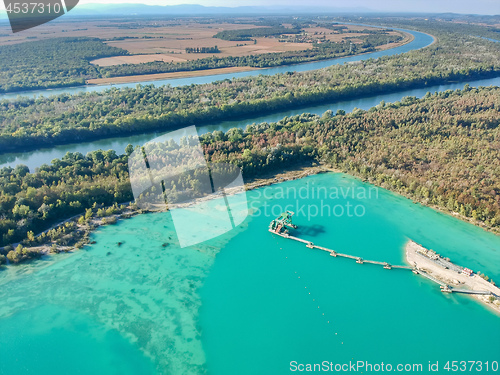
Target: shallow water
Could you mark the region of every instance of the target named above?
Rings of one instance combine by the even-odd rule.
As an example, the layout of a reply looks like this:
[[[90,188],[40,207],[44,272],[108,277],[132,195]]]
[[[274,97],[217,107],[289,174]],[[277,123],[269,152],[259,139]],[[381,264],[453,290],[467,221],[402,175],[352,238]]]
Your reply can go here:
[[[69,351],[79,347],[80,356],[89,352],[87,359],[92,361],[94,350],[101,352],[104,358],[110,358],[110,365],[102,364],[101,369],[83,372],[101,374],[145,374],[152,373],[195,374],[202,373],[205,359],[195,318],[201,303],[197,291],[214,260],[214,256],[225,240],[217,239],[210,243],[182,250],[177,245],[172,221],[168,212],[138,216],[129,220],[122,220],[118,225],[105,227],[93,234],[96,244],[69,256],[64,255],[59,262],[53,262],[54,257],[0,274],[0,327],[18,327],[1,331],[0,353],[4,353],[13,341],[18,342],[11,361],[0,361],[0,374],[17,374],[18,364],[22,363],[27,373],[46,374],[68,374],[78,370],[78,362],[66,361],[65,367],[46,372],[39,370],[38,360],[24,361],[34,343],[65,341]],[[101,339],[94,339],[94,334],[82,322],[92,320],[100,331]],[[116,372],[111,360],[123,357],[131,362],[124,361],[125,370]],[[25,325],[28,316],[35,316],[35,325]],[[51,316],[65,316],[62,321]]]
[[[129,342],[116,331],[107,329],[80,312],[75,312],[67,310],[60,306],[48,305],[33,306],[27,311],[19,313],[9,318],[0,320],[0,345],[2,349],[0,365],[0,374],[83,374],[111,374],[122,375],[151,374],[155,372],[152,363]]]
[[[253,215],[234,231],[193,248],[179,249],[169,214],[150,214],[138,216],[101,229],[93,235],[96,244],[68,256],[54,257],[0,274],[0,358],[7,352],[8,360],[0,359],[0,374],[34,373],[38,375],[76,373],[119,374],[288,374],[290,361],[304,362],[357,360],[395,364],[439,362],[441,370],[447,360],[500,361],[500,317],[470,297],[442,294],[436,285],[405,270],[386,270],[379,266],[359,265],[347,259],[331,258],[328,254],[273,235],[266,230],[273,214],[289,208],[296,211],[297,234],[318,244],[369,259],[403,264],[403,245],[410,238],[449,257],[455,262],[500,280],[500,238],[475,227],[359,181],[343,174],[324,174],[248,192]],[[46,357],[30,355],[31,351],[44,346]],[[359,214],[365,212],[363,216],[347,216],[348,203]],[[315,207],[323,208],[323,217],[315,216]],[[340,198],[333,197],[333,187],[340,189]],[[86,363],[77,360],[85,352]],[[61,356],[62,366],[53,362]],[[345,214],[338,218],[340,206]]]

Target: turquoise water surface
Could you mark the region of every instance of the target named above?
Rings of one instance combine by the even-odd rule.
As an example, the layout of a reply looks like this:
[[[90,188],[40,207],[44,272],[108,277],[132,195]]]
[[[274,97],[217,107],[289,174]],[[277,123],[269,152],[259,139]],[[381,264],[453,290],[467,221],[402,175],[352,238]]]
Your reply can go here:
[[[235,237],[219,255],[201,291],[203,301],[200,316],[208,368],[212,374],[290,374],[290,362],[306,363],[363,361],[393,364],[424,364],[439,362],[441,374],[446,361],[500,361],[500,317],[470,297],[442,294],[437,285],[406,270],[385,270],[381,266],[359,265],[352,260],[330,257],[328,253],[309,249],[303,244],[272,235],[265,230],[270,218],[263,215],[251,219],[247,230]],[[297,213],[294,221],[300,228],[293,232],[300,237],[341,252],[395,264],[403,264],[404,246],[409,238],[450,257],[455,262],[486,273],[496,280],[500,280],[500,238],[475,227],[380,189],[378,195],[365,184],[342,174],[327,174],[286,183],[268,189],[267,197],[274,194],[276,198],[266,199],[262,197],[256,201],[269,205],[266,210],[290,208]],[[343,187],[345,193],[352,186],[356,198],[324,199],[322,188]],[[363,217],[347,217],[347,204],[366,208]],[[328,215],[327,206],[334,207],[338,215],[344,206],[344,216]],[[323,216],[308,217],[308,210],[312,215],[323,206]],[[280,198],[285,187],[291,189],[286,197]],[[258,199],[260,191],[249,193]],[[265,209],[261,205],[257,212],[264,213]],[[300,201],[293,199],[296,191]]]
[[[439,362],[441,372],[446,361],[500,361],[500,316],[468,296],[441,294],[438,286],[405,270],[386,270],[379,266],[357,264],[273,235],[266,230],[273,214],[287,208],[295,211],[296,235],[327,247],[368,259],[404,264],[404,244],[410,238],[449,257],[455,262],[485,273],[495,280],[500,280],[500,238],[478,228],[342,174],[323,174],[247,192],[252,215],[237,230],[192,248],[182,249],[178,247],[169,213],[141,215],[101,229],[92,236],[96,244],[70,255],[57,256],[0,272],[0,374],[227,374],[290,374],[290,361],[301,363],[365,361],[375,364],[423,364]],[[216,210],[220,202],[213,200],[213,206]]]
[[[0,368],[1,374],[96,374],[114,374],[119,375],[154,374],[154,367],[149,360],[115,330],[107,330],[82,313],[66,310],[60,306],[54,306],[49,304],[32,308],[11,318],[0,320],[0,347],[2,348]]]

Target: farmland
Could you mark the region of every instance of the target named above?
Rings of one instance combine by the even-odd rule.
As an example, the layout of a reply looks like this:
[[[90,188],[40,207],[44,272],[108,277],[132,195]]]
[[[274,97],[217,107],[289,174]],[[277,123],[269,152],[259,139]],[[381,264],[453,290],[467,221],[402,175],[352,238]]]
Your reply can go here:
[[[146,74],[150,80],[172,77],[212,74],[223,68],[232,72],[320,60],[393,47],[410,41],[411,36],[402,32],[371,27],[338,24],[330,20],[317,21],[312,19],[294,20],[283,18],[272,18],[260,19],[248,17],[225,19],[195,18],[163,19],[137,19],[133,21],[121,19],[92,19],[76,22],[61,21],[42,26],[35,31],[29,30],[21,34],[10,35],[4,26],[0,26],[0,55],[6,56],[14,53],[20,61],[34,54],[43,58],[43,75],[47,78],[43,82],[33,79],[28,70],[17,71],[6,58],[2,70],[14,69],[9,75],[17,79],[4,78],[0,91],[5,92],[95,83],[140,81]],[[92,41],[102,44],[99,49],[110,52],[93,55],[88,53],[71,55],[64,49],[63,54],[68,61],[79,61],[79,72],[65,68],[65,64],[56,63],[58,57],[53,45],[59,43],[71,43],[72,51],[87,51],[87,45]],[[57,77],[65,77],[64,82]]]
[[[191,60],[209,56],[225,57],[230,56],[246,56],[255,54],[304,50],[313,48],[313,40],[319,36],[325,36],[326,40],[339,43],[348,38],[367,35],[361,32],[365,29],[378,30],[373,28],[351,25],[344,25],[351,33],[340,33],[316,24],[307,24],[302,29],[301,42],[280,42],[279,37],[262,37],[252,38],[258,41],[233,41],[214,38],[216,34],[225,31],[250,29],[255,28],[265,28],[250,18],[229,20],[228,22],[191,19],[129,21],[117,19],[113,20],[91,20],[83,22],[74,22],[62,21],[40,26],[35,30],[28,30],[19,35],[9,33],[8,26],[0,26],[0,46],[30,41],[49,39],[56,37],[86,37],[99,38],[108,45],[126,50],[131,54],[141,56],[129,56],[124,60],[120,57],[115,60],[101,59],[94,61],[95,65],[106,66],[125,63],[132,64],[153,61],[152,59],[174,62]],[[222,54],[203,54],[199,56],[186,53],[185,48],[210,47],[218,46]],[[292,29],[292,25],[284,23],[283,26]],[[401,33],[392,31],[388,34],[395,35]]]
[[[110,46],[121,48],[128,51],[132,56],[120,56],[94,60],[93,64],[101,66],[109,66],[123,64],[134,64],[151,62],[160,60],[166,62],[180,62],[196,60],[205,57],[215,57],[246,56],[273,53],[308,50],[313,49],[313,42],[324,36],[325,40],[340,43],[348,38],[362,37],[368,34],[360,33],[337,33],[319,26],[305,28],[300,35],[292,34],[283,34],[282,38],[276,36],[251,38],[252,40],[239,41],[225,40],[213,37],[220,31],[248,29],[250,25],[226,24],[199,24],[187,22],[181,26],[170,26],[171,29],[175,29],[176,33],[168,32],[169,25],[162,28],[153,33],[157,36],[144,39],[138,37],[115,41],[111,40],[106,42]],[[220,49],[221,53],[195,54],[186,53],[185,48],[210,47],[216,46]],[[346,26],[350,31],[362,30],[360,26]],[[362,39],[352,39],[353,43],[361,43]],[[400,35],[402,34],[390,31],[389,35]],[[252,28],[262,28],[253,24]]]

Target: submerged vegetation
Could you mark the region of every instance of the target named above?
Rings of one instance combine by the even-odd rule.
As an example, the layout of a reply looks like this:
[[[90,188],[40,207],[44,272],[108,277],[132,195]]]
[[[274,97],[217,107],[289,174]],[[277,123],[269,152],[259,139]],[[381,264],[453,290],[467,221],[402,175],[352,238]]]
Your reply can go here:
[[[246,178],[256,177],[265,172],[272,172],[308,161],[313,161],[331,165],[348,173],[365,178],[372,183],[407,196],[415,200],[470,219],[495,231],[500,228],[500,120],[498,113],[500,106],[500,88],[475,89],[467,87],[463,90],[449,91],[433,95],[429,94],[423,99],[408,98],[393,104],[382,103],[368,111],[354,110],[351,114],[326,112],[322,117],[307,114],[286,118],[276,123],[252,125],[244,129],[232,129],[225,133],[218,131],[202,135],[200,140],[209,162],[227,162],[241,167]],[[119,204],[133,199],[128,175],[128,157],[135,150],[131,144],[124,155],[118,155],[113,151],[95,151],[88,154],[70,153],[60,160],[54,160],[51,165],[44,165],[32,173],[24,166],[0,169],[0,224],[1,244],[6,245],[24,240],[26,245],[35,242],[34,235],[61,220],[79,214],[84,218],[94,210],[100,217],[108,214],[101,206],[115,207]],[[197,185],[187,178],[176,186],[165,186],[167,190],[189,191],[196,192]],[[47,232],[45,239],[50,240],[51,234],[58,238],[57,233]],[[183,146],[169,144],[164,147],[175,149]]]

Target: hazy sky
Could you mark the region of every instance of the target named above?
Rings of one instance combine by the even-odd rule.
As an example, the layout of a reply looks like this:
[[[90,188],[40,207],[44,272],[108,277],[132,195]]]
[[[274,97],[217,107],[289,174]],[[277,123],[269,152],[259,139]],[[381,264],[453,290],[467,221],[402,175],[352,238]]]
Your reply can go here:
[[[288,6],[295,5],[343,7],[353,8],[358,7],[368,8],[375,11],[414,12],[422,12],[437,13],[448,12],[478,14],[500,14],[500,0],[351,0],[347,1],[343,0],[187,0],[91,0],[80,0],[80,4],[101,3],[141,3],[159,5],[198,4],[209,6],[228,6],[233,7],[247,5],[264,6],[275,5]],[[5,8],[2,0],[0,3],[0,11]]]

